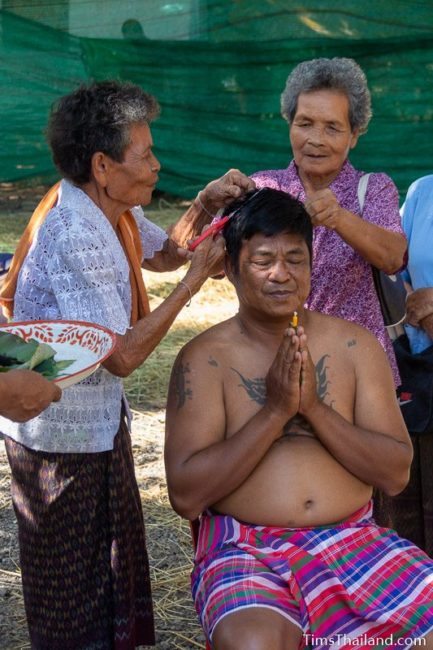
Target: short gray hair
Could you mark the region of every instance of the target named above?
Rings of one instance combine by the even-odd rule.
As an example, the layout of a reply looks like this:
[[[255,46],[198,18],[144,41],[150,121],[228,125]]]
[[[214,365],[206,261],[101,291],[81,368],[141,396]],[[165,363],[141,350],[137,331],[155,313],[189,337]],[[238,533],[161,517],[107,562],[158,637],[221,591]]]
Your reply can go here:
[[[305,93],[321,90],[333,90],[342,92],[347,96],[349,103],[349,120],[352,131],[359,130],[360,134],[365,132],[372,115],[371,106],[371,96],[367,84],[367,79],[362,69],[352,58],[319,58],[302,62],[296,66],[287,79],[285,89],[281,96],[281,112],[283,116],[290,124],[295,116],[299,95]]]

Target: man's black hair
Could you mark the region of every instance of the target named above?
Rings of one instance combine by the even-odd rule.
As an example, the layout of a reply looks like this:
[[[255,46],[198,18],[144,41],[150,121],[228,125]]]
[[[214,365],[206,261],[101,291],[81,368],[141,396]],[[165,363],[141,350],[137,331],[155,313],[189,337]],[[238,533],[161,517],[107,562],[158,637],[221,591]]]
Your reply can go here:
[[[226,247],[233,269],[237,273],[239,269],[239,256],[243,241],[251,239],[255,234],[262,234],[269,237],[282,233],[295,234],[300,235],[304,240],[310,253],[310,265],[312,261],[312,248],[313,230],[311,220],[302,203],[286,192],[269,188],[264,188],[247,193],[242,199],[235,202],[226,210],[226,214],[233,215],[225,225],[222,232],[226,243]]]

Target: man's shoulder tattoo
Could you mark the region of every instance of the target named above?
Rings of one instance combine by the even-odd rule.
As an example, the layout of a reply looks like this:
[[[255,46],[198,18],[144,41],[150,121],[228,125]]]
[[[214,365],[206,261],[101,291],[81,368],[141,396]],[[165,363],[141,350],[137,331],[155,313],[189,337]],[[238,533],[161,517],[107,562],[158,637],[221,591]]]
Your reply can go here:
[[[239,371],[234,368],[231,368],[239,377],[241,381],[240,387],[244,388],[249,398],[257,403],[261,406],[265,405],[266,395],[266,386],[264,377],[250,378],[244,377]]]
[[[215,358],[214,358],[211,356],[209,356],[208,363],[210,365],[216,367],[219,365]]]

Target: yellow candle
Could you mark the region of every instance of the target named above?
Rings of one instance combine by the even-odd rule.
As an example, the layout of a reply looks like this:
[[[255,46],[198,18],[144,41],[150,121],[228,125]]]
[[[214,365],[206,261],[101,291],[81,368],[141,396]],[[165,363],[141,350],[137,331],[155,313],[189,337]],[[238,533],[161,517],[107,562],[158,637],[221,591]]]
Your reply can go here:
[[[293,314],[291,322],[291,326],[294,328],[297,328],[298,324],[298,316],[297,311],[294,311]]]

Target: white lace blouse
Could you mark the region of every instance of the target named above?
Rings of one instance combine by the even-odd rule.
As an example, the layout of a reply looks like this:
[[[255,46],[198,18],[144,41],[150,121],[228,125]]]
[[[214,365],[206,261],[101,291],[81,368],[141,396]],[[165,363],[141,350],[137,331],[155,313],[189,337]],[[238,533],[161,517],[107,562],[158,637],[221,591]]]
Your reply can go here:
[[[130,323],[131,299],[128,262],[121,245],[108,219],[84,192],[65,180],[61,184],[58,203],[50,212],[37,233],[20,272],[15,299],[14,320],[45,320],[60,319],[81,320],[100,324],[119,334],[124,334]],[[100,368],[91,377],[63,391],[61,400],[27,423],[17,425],[1,417],[0,430],[31,449],[51,452],[84,453],[105,451],[113,448],[114,437],[119,427],[123,388],[121,379]],[[133,213],[139,227],[143,249],[143,259],[150,258],[163,247],[168,235],[144,217],[142,208],[134,208]]]

